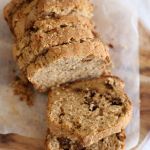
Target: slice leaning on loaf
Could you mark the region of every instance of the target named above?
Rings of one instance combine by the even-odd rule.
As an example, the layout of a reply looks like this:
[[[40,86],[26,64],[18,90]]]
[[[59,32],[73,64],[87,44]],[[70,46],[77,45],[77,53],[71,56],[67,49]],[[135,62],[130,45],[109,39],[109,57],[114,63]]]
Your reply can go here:
[[[124,150],[125,144],[125,140],[126,138],[124,130],[119,133],[114,134],[98,141],[98,143],[95,143],[90,146],[86,147],[81,144],[80,141],[76,140],[73,140],[68,137],[64,136],[59,136],[53,135],[50,131],[47,133],[46,142],[46,150]]]
[[[130,100],[124,92],[124,84],[119,78],[111,76],[103,76],[96,79],[83,80],[69,84],[63,85],[60,87],[51,90],[49,94],[48,113],[48,125],[53,133],[58,136],[61,134],[71,137],[72,139],[76,138],[79,139],[84,146],[89,146],[93,144],[98,142],[98,140],[119,132],[126,127],[130,120],[132,112],[132,108]]]
[[[49,89],[50,87],[59,85],[68,82],[74,81],[80,79],[94,77],[98,77],[108,69],[111,67],[111,63],[109,55],[106,48],[103,44],[99,39],[89,39],[89,40],[77,42],[74,42],[51,48],[46,52],[46,54],[40,56],[32,63],[27,67],[27,77],[30,82],[34,85],[34,87],[40,91],[45,91]]]

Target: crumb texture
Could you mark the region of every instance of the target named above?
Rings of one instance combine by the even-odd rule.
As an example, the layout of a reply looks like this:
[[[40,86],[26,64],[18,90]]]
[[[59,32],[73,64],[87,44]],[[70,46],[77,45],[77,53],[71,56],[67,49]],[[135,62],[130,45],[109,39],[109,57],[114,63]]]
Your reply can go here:
[[[71,84],[65,87],[61,87],[51,91],[49,95],[48,117],[49,123],[53,130],[55,132],[69,133],[72,137],[77,137],[82,139],[85,144],[93,144],[94,142],[98,142],[97,140],[115,133],[121,131],[121,129],[125,128],[129,121],[131,116],[131,105],[130,101],[124,92],[122,82],[118,79],[114,77],[101,77],[100,79],[96,79],[76,82]]]

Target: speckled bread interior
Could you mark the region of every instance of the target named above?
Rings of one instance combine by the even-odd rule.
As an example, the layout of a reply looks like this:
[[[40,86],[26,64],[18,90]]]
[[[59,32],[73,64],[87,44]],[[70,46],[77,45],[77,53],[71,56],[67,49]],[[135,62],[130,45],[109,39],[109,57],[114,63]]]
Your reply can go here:
[[[88,146],[94,143],[103,138],[119,132],[126,127],[129,122],[131,118],[132,109],[130,100],[124,92],[123,83],[119,78],[111,76],[103,76],[103,77],[96,79],[83,80],[66,85],[56,88],[50,91],[49,95],[48,112],[48,119],[49,127],[51,127],[51,131],[55,134],[63,134],[71,136],[72,138],[76,138],[80,139],[83,143],[83,145]]]

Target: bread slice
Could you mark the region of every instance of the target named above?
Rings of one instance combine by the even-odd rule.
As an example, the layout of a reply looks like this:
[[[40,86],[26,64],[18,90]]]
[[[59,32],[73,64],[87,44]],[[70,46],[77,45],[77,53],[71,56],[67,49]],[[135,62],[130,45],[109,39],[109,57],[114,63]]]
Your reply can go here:
[[[61,16],[72,14],[80,16],[86,16],[88,19],[92,15],[93,7],[91,3],[87,0],[65,0],[61,1],[55,0],[56,1],[34,0],[13,0],[5,7],[4,12],[5,19],[6,19],[12,31],[17,39],[20,39],[25,33],[27,31],[31,29],[33,29],[34,22],[40,18],[57,18]],[[47,11],[47,5],[49,5],[50,9],[49,7]],[[47,13],[44,12],[46,11]]]
[[[7,21],[9,26],[11,30],[13,29],[12,26],[12,18],[13,16],[16,12],[26,1],[27,0],[12,0],[5,6],[4,10],[3,14],[4,13],[5,20]]]
[[[27,0],[26,1],[14,14],[12,18],[12,24],[13,32],[16,38],[19,39],[23,37],[26,31],[28,31],[31,27],[32,29],[32,26],[34,22],[37,18],[36,15],[37,17],[37,11],[36,7],[39,0],[31,0],[27,1]]]
[[[46,46],[50,47],[63,44],[68,43],[72,41],[78,41],[86,39],[93,38],[95,37],[95,35],[91,29],[81,26],[71,26],[73,27],[68,26],[63,28],[62,27],[58,28],[55,28],[51,30],[45,29],[41,29],[37,31],[31,31],[31,32],[26,34],[22,39],[17,41],[17,45],[16,52],[15,52],[17,57],[21,55],[25,48],[29,49],[28,46],[29,46],[34,49],[38,49],[41,47],[42,49],[47,47]]]
[[[62,85],[62,86],[51,90],[49,94],[48,113],[48,120],[49,126],[52,132],[58,136],[61,134],[68,136],[72,138],[78,138],[85,146],[89,146],[93,144],[98,142],[98,140],[119,132],[126,127],[130,120],[132,112],[132,108],[130,100],[124,92],[124,84],[119,78],[111,76],[103,76],[96,79],[92,79],[76,82],[66,85]]]
[[[32,21],[33,17],[32,16],[36,14],[37,14],[36,11],[37,10],[36,7],[38,0],[11,0],[10,3],[7,4],[4,9],[4,16],[12,32],[16,37],[17,38],[18,38],[23,35],[25,26],[26,26],[27,22],[28,22]],[[34,18],[35,20],[35,17]]]
[[[27,77],[30,82],[34,85],[34,87],[40,91],[45,91],[49,89],[50,87],[60,85],[60,84],[85,78],[92,77],[99,77],[105,70],[110,68],[111,67],[111,63],[109,55],[107,50],[103,44],[99,39],[91,39],[89,40],[77,42],[72,42],[72,43],[54,47],[48,50],[48,52],[44,55],[38,57],[35,62],[31,63],[27,68]]]
[[[48,132],[46,139],[46,150],[124,150],[125,146],[125,138],[126,140],[125,132],[123,131],[119,132],[121,133],[117,133],[110,136],[104,138],[100,140],[96,143],[95,143],[90,146],[86,147],[81,144],[80,141],[76,140],[73,140],[65,136],[58,136],[51,134],[53,133]]]
[[[33,30],[40,30],[45,31],[45,32],[49,30],[49,31],[55,28],[59,28],[72,27],[74,26],[75,27],[81,26],[89,29],[94,30],[94,23],[89,19],[85,17],[78,15],[72,14],[68,14],[70,15],[60,16],[56,18],[55,17],[53,18],[40,18],[36,21],[35,22],[33,28]]]
[[[58,19],[48,19],[40,20],[36,21],[33,29],[37,31],[26,35],[21,41],[17,41],[16,47],[13,49],[15,57],[18,57],[18,61],[19,67],[20,69],[24,69],[30,62],[35,60],[35,59],[39,54],[43,53],[43,51],[49,47],[56,46],[54,45],[59,45],[70,42],[73,40],[76,41],[84,40],[89,38],[93,38],[94,36],[93,32],[94,28],[93,24],[87,19],[83,17],[79,16],[80,17],[76,16],[69,15],[71,16],[65,16],[61,17]]]

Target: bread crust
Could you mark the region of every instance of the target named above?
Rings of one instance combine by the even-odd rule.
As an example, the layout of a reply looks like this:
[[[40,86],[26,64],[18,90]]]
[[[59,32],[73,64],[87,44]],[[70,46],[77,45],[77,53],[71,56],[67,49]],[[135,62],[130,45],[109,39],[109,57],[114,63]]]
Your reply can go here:
[[[56,15],[56,16],[61,14],[62,15],[66,15],[72,13],[79,14],[77,15],[82,15],[88,18],[91,18],[93,15],[93,6],[89,0],[67,0],[59,1],[53,0],[55,1],[45,0],[40,0],[38,6],[38,13],[39,13],[43,15]]]
[[[12,25],[12,17],[14,14],[18,9],[20,7],[24,4],[26,0],[11,0],[5,7],[3,12],[5,19],[8,23],[9,26],[11,30],[13,30]]]

